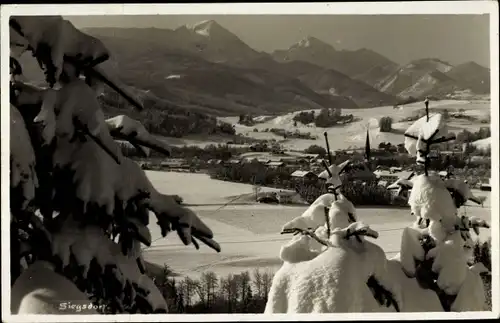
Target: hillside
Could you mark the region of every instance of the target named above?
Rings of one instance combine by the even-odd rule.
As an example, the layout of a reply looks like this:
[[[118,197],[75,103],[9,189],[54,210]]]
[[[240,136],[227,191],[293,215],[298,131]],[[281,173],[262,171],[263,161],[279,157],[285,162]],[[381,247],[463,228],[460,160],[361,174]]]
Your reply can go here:
[[[273,72],[277,74],[287,75],[297,79],[313,90],[321,94],[327,94],[332,97],[336,97],[338,101],[343,100],[351,101],[362,108],[368,108],[377,106],[394,104],[397,100],[394,96],[380,91],[363,82],[351,78],[344,74],[332,69],[326,69],[317,65],[303,61],[293,61],[282,63],[277,62],[269,57],[261,57],[261,58],[245,63],[249,66]],[[348,106],[342,106],[342,108],[353,108]]]
[[[111,70],[118,75],[127,83],[139,88],[148,89],[158,97],[167,99],[173,102],[185,103],[206,108],[214,114],[236,115],[243,112],[262,113],[277,113],[305,109],[326,107],[332,103],[327,98],[315,92],[298,80],[289,76],[260,69],[240,68],[222,64],[212,63],[193,55],[181,51],[164,48],[161,44],[141,43],[137,41],[131,46],[129,41],[116,38],[100,37],[113,54],[112,60],[104,64],[104,68]]]
[[[386,93],[401,97],[420,97],[441,83],[449,82],[451,79],[444,74],[452,69],[451,65],[437,59],[422,59],[420,60],[413,61],[408,64],[403,66],[390,76],[375,86],[377,88]]]
[[[332,69],[340,72],[352,78],[357,79],[370,85],[374,85],[389,75],[397,69],[398,65],[385,57],[371,50],[363,48],[355,51],[343,50],[337,50],[332,46],[314,37],[309,36],[285,50],[277,50],[272,53],[273,58],[279,62],[302,61],[317,65],[328,69]]]
[[[335,99],[335,102],[352,99],[356,104],[365,107],[372,107],[381,104],[390,104],[394,98],[375,89],[359,80],[353,80],[347,75],[312,64],[302,65],[298,61],[299,71],[295,66],[293,72],[289,71],[291,64],[279,64],[269,54],[259,53],[252,49],[233,34],[213,21],[205,21],[191,26],[183,26],[173,30],[149,28],[133,28],[129,29],[111,28],[98,28],[86,29],[87,32],[108,42],[116,43],[121,42],[120,51],[127,50],[125,40],[131,44],[140,42],[141,46],[145,46],[163,51],[174,52],[189,59],[200,58],[212,63],[220,63],[211,66],[210,72],[224,73],[231,70],[233,74],[244,73],[251,80],[263,85],[262,75],[266,75],[264,85],[268,85],[281,92],[280,87],[289,82],[283,77],[296,78],[302,82],[301,90],[292,90],[288,92],[301,94],[300,103],[303,108],[304,94],[308,91],[303,89],[303,85],[321,93],[331,93],[330,88],[340,88],[349,89],[336,94],[347,98]],[[318,85],[316,75],[324,70],[329,76]],[[376,69],[367,72],[366,78],[374,78],[381,71]],[[358,57],[365,63],[368,51],[360,49]],[[311,101],[321,105],[323,101],[313,98],[309,90],[307,101]],[[277,111],[289,111],[295,109],[285,108],[276,108]],[[252,91],[248,91],[246,99],[252,100]],[[172,78],[178,80],[183,77],[172,73]],[[293,87],[289,84],[284,87],[291,89],[299,85],[296,81]],[[260,106],[255,104],[252,109],[258,110]],[[211,84],[219,86],[223,80]],[[216,75],[208,76],[207,80],[213,79]],[[233,106],[228,110],[240,110]],[[276,88],[276,80],[281,86]],[[144,60],[143,56],[137,64]],[[137,53],[130,56],[137,57]],[[135,47],[132,51],[138,51]],[[227,109],[223,109],[225,114]]]
[[[490,70],[474,62],[469,62],[455,66],[445,74],[454,80],[463,87],[469,89],[473,92],[477,94],[490,94]]]
[[[384,92],[403,98],[413,97],[416,98],[423,98],[426,96],[432,96],[438,98],[450,98],[457,97],[472,98],[476,95],[486,94],[490,93],[490,70],[472,62],[455,66],[437,59],[428,58],[413,61],[408,64],[400,68],[394,73],[383,81],[378,83],[375,87]]]
[[[161,44],[168,48],[181,50],[195,55],[211,62],[220,63],[228,63],[237,62],[241,60],[253,59],[262,55],[251,48],[232,33],[213,20],[207,20],[191,25],[182,26],[174,30],[153,28],[88,28],[83,31],[97,37],[108,37],[126,39],[134,42],[138,40],[145,41],[154,44]]]

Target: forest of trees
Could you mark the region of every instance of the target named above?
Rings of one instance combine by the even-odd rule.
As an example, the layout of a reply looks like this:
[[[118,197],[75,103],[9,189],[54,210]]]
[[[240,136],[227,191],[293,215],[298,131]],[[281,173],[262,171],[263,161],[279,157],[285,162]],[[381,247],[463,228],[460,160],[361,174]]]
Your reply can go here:
[[[263,313],[266,305],[268,292],[271,286],[272,280],[274,274],[270,271],[263,271],[256,269],[251,274],[247,271],[236,274],[231,274],[225,277],[219,277],[213,272],[204,272],[199,279],[195,279],[187,277],[180,279],[173,277],[170,269],[166,265],[161,272],[157,273],[150,272],[149,275],[154,281],[156,285],[162,293],[168,304],[169,312],[173,314],[178,313]]]
[[[350,123],[350,122],[354,121],[354,117],[352,114],[346,115],[341,115],[341,108],[333,109],[323,108],[317,116],[314,111],[307,112],[305,111],[299,113],[294,116],[293,120],[296,122],[300,122],[305,125],[309,124],[314,123],[316,127],[328,128],[340,124]]]
[[[272,128],[268,130],[276,135],[281,136],[285,139],[295,138],[300,139],[313,140],[317,139],[317,137],[313,135],[312,136],[310,132],[301,132],[297,130],[293,131],[288,131],[284,129],[278,128]]]
[[[105,115],[110,116],[114,116],[120,114],[125,114],[141,122],[149,132],[160,135],[171,137],[182,137],[189,134],[222,134],[235,135],[235,128],[230,124],[218,121],[215,117],[196,111],[192,111],[188,109],[175,106],[159,99],[144,98],[144,111],[138,112],[128,107],[128,105],[121,103],[122,99],[114,92],[106,92],[98,97]]]

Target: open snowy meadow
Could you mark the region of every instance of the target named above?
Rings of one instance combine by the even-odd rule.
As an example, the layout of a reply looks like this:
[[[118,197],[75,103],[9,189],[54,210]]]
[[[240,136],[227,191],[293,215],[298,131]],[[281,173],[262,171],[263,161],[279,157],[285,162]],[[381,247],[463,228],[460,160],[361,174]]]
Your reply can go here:
[[[282,262],[279,258],[280,247],[291,239],[291,235],[280,235],[282,225],[302,214],[306,206],[289,206],[257,204],[237,205],[238,199],[231,205],[223,206],[229,201],[227,197],[252,193],[252,185],[212,180],[208,175],[184,173],[147,171],[147,175],[160,192],[183,196],[185,204],[198,204],[192,208],[213,231],[222,249],[219,254],[202,245],[198,251],[193,247],[185,247],[175,234],[170,234],[165,238],[161,238],[160,231],[156,225],[149,225],[154,242],[151,247],[144,249],[145,260],[160,265],[167,264],[177,275],[197,277],[207,271],[212,271],[219,275],[233,274],[257,268],[275,271],[281,266]],[[415,220],[407,208],[358,207],[357,212],[358,218],[380,233],[377,243],[384,249],[388,257],[395,255],[400,247],[402,229]],[[483,207],[474,205],[469,202],[465,208],[467,215],[475,215],[490,222],[491,216],[489,192],[475,190],[474,194],[487,197]],[[481,230],[480,240],[486,239],[490,234],[490,229]],[[150,223],[155,223],[153,217]]]
[[[422,102],[399,106],[396,110],[391,106],[386,106],[367,109],[342,110],[342,114],[352,114],[357,120],[347,125],[328,128],[318,128],[312,125],[305,126],[299,123],[295,127],[293,117],[300,112],[295,112],[276,117],[265,118],[266,122],[258,123],[251,127],[238,124],[238,117],[228,117],[220,119],[235,126],[236,132],[246,136],[264,140],[275,139],[281,143],[285,149],[296,150],[303,150],[313,144],[323,146],[324,142],[323,131],[327,132],[330,139],[330,146],[332,150],[347,149],[351,147],[361,147],[365,144],[366,126],[370,129],[370,139],[375,147],[382,142],[390,142],[395,145],[404,141],[403,133],[412,122],[401,122],[401,120],[409,117],[414,113],[422,109]],[[432,111],[440,113],[446,109],[451,113],[455,113],[462,109],[464,115],[473,117],[477,120],[457,119],[450,120],[448,126],[450,130],[457,133],[463,130],[476,131],[485,124],[480,121],[490,116],[490,101],[441,100],[432,103]],[[264,132],[262,130],[276,128],[292,131],[309,132],[318,138],[316,140],[296,139],[285,139],[270,132]],[[385,116],[390,116],[394,122],[392,126],[395,131],[388,133],[379,132],[378,120]],[[184,142],[189,145],[196,145],[201,144],[195,140]],[[314,111],[319,114],[319,109]],[[252,130],[257,128],[258,132]]]

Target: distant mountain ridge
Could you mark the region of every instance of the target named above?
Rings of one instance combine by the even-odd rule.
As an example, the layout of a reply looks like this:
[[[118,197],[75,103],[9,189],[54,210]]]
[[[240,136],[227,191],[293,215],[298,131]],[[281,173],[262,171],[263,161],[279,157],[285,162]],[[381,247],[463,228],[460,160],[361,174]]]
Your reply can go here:
[[[142,69],[149,70],[143,64],[150,50],[168,52],[165,57],[174,53],[183,57],[186,64],[172,65],[168,62],[162,63],[165,74],[177,75],[181,69],[184,76],[179,75],[175,83],[169,82],[169,86],[176,87],[182,85],[182,91],[191,90],[201,92],[211,91],[210,95],[222,95],[220,89],[227,85],[230,95],[234,84],[243,84],[237,80],[244,74],[250,82],[261,83],[253,86],[254,90],[238,90],[237,96],[254,105],[255,109],[274,105],[276,111],[293,110],[301,108],[311,108],[311,102],[314,102],[314,108],[329,107],[333,102],[325,102],[325,97],[318,94],[331,93],[330,88],[342,89],[329,98],[342,108],[363,107],[373,107],[382,104],[393,104],[397,99],[358,80],[354,80],[336,71],[324,71],[328,74],[335,74],[322,82],[321,86],[316,86],[311,79],[324,68],[310,64],[303,70],[290,73],[289,64],[282,64],[274,60],[271,55],[255,51],[231,33],[213,21],[205,21],[191,26],[182,26],[174,30],[149,28],[145,29],[95,28],[84,30],[88,33],[101,39],[116,53],[114,61],[123,63],[127,61],[127,67],[116,70],[123,73],[131,67],[135,69],[142,65]],[[286,104],[260,103],[256,103],[255,86],[268,87],[265,91],[280,92],[289,96],[293,92],[294,100],[286,99]],[[136,46],[150,49],[141,54],[137,53],[137,48],[127,48],[127,42],[136,44]],[[193,66],[201,63],[200,59],[204,59],[206,68],[194,72]],[[163,60],[159,55],[155,55],[155,59],[147,58],[159,64]],[[259,94],[259,101],[265,100],[269,95]],[[206,84],[202,86],[201,78],[205,78]],[[283,82],[286,78],[290,82],[286,86]],[[129,77],[124,75],[131,82],[135,81]],[[281,80],[280,85],[276,86],[277,80]],[[114,44],[120,48],[113,50]],[[265,107],[266,113],[271,112]],[[227,74],[231,70],[231,77]],[[156,76],[157,70],[152,75]],[[162,82],[158,79],[154,82]],[[297,87],[302,88],[298,92]],[[307,98],[303,95],[307,92]]]
[[[175,29],[141,28],[86,28],[84,31],[103,40],[115,54],[112,61],[107,63],[108,69],[113,65],[120,76],[138,88],[152,88],[158,96],[169,96],[172,100],[197,106],[217,114],[234,114],[246,109],[262,112],[273,113],[302,109],[325,107],[337,104],[342,108],[367,107],[395,104],[402,99],[412,97],[420,99],[428,95],[447,97],[456,93],[489,94],[489,69],[471,62],[455,66],[434,58],[422,59],[400,66],[384,56],[369,49],[350,50],[337,50],[331,45],[313,36],[309,36],[283,50],[276,50],[270,54],[254,50],[233,33],[213,20],[206,20],[195,24],[182,26]]]
[[[426,96],[449,97],[456,93],[470,92],[472,94],[487,94],[490,92],[489,69],[483,67],[475,63],[471,62],[455,66],[436,58],[427,58],[413,61],[401,67],[395,72],[375,85],[377,89],[401,98],[413,97],[417,98]]]
[[[340,72],[352,78],[354,78],[373,86],[379,81],[384,78],[397,69],[398,65],[380,54],[365,48],[353,51],[345,50],[337,50],[331,45],[315,37],[309,36],[292,45],[287,50],[277,50],[272,53],[273,58],[279,62],[285,62],[298,60],[308,62],[328,69],[332,69]]]

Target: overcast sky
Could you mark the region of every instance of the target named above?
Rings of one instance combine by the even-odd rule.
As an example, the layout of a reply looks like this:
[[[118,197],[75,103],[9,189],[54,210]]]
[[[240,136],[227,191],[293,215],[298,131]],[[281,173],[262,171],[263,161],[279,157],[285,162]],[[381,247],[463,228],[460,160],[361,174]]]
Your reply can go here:
[[[203,20],[212,19],[235,34],[252,48],[262,51],[271,52],[276,49],[284,49],[307,36],[314,36],[332,45],[338,49],[351,49],[368,48],[378,52],[399,64],[405,64],[412,60],[422,58],[438,58],[453,64],[458,64],[470,61],[474,61],[486,67],[490,67],[489,30],[489,15],[325,15],[317,16],[239,15],[221,15],[217,16],[197,15],[157,15],[155,16],[108,16],[64,17],[74,23],[76,27],[150,27],[174,29],[182,25],[195,23]]]

